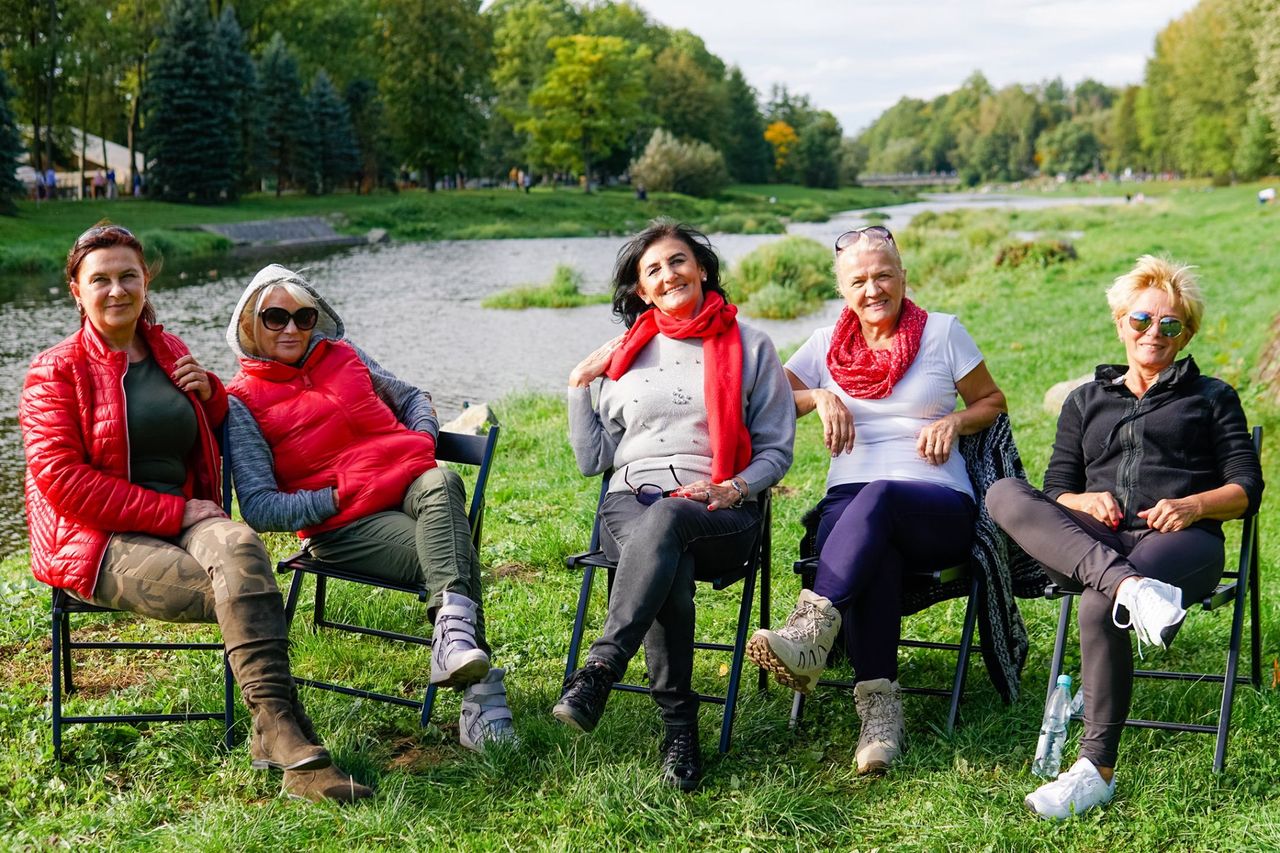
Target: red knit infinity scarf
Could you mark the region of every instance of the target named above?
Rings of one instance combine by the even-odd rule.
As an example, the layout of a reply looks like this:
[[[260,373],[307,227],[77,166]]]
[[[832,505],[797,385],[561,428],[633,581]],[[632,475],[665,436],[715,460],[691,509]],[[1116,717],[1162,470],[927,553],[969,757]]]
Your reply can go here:
[[[742,374],[743,352],[740,332],[736,320],[737,308],[725,302],[720,293],[708,292],[699,313],[687,320],[674,319],[655,309],[644,312],[629,330],[612,356],[606,375],[615,382],[626,372],[643,348],[659,333],[673,339],[701,338],[704,342],[704,393],[707,405],[712,461],[712,482],[720,483],[743,471],[751,458],[751,439],[743,420],[742,405]]]
[[[840,387],[853,398],[868,399],[880,399],[888,396],[896,383],[910,367],[919,351],[928,314],[915,305],[910,299],[904,298],[891,349],[873,350],[866,344],[857,315],[847,307],[843,310],[835,328],[827,356],[827,365],[832,376]]]

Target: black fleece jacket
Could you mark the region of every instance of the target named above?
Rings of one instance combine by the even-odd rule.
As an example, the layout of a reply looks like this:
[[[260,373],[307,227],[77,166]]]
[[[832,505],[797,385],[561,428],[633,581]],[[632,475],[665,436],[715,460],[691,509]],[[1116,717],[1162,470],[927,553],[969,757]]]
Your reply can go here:
[[[1229,484],[1241,485],[1248,497],[1248,515],[1257,511],[1264,488],[1261,468],[1238,395],[1228,383],[1201,374],[1190,355],[1165,369],[1143,397],[1137,398],[1124,383],[1125,365],[1100,365],[1093,381],[1077,388],[1067,398],[1060,413],[1054,449],[1044,477],[1044,494],[1054,499],[1065,493],[1111,491],[1124,514],[1120,529],[1144,529],[1147,523],[1136,514],[1153,506],[1158,500],[1184,497]],[[1202,519],[1193,525],[1222,536],[1220,520]]]

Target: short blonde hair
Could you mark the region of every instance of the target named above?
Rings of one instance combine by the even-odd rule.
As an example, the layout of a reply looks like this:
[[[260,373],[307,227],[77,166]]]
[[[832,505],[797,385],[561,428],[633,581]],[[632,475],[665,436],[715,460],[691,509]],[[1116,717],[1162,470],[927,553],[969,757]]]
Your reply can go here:
[[[247,301],[241,313],[238,326],[241,346],[248,355],[261,356],[262,348],[257,336],[258,330],[257,317],[263,303],[270,293],[278,289],[284,290],[302,307],[318,308],[317,300],[311,293],[299,284],[289,281],[275,281],[261,288],[256,297]]]
[[[1151,288],[1162,290],[1184,313],[1184,323],[1188,340],[1195,335],[1200,327],[1204,310],[1204,302],[1197,278],[1193,272],[1194,267],[1165,258],[1147,255],[1138,258],[1134,268],[1116,279],[1106,294],[1113,318],[1118,321],[1125,315],[1141,291]]]

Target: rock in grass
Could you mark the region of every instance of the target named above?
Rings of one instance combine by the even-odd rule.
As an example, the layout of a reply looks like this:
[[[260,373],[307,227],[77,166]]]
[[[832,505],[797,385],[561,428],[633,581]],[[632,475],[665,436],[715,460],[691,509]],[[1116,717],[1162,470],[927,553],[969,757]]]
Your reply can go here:
[[[1057,383],[1049,388],[1044,394],[1043,407],[1046,412],[1053,414],[1059,412],[1068,395],[1076,388],[1093,379],[1093,374],[1089,373],[1083,376]]]
[[[460,415],[441,427],[442,431],[454,432],[473,435],[477,435],[487,431],[489,424],[498,424],[497,420],[487,403],[467,406]]]

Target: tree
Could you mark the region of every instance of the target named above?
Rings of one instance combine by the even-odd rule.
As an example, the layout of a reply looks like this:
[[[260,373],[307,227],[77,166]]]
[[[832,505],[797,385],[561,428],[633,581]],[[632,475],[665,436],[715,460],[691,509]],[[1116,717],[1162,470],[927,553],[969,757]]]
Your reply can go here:
[[[633,47],[617,36],[576,35],[556,39],[550,44],[556,56],[543,81],[531,94],[530,101],[535,113],[517,128],[530,134],[537,160],[551,166],[580,172],[586,179],[584,189],[589,193],[593,164],[626,141],[645,118],[641,105],[644,94],[644,63],[651,56],[647,47]]]
[[[1269,174],[1273,174],[1277,166],[1277,149],[1274,137],[1274,128],[1265,113],[1255,108],[1250,113],[1233,158],[1233,171],[1239,177],[1246,180],[1254,180]]]
[[[1256,73],[1257,77],[1252,90],[1254,110],[1266,117],[1273,129],[1272,143],[1274,156],[1280,160],[1280,0],[1259,0],[1258,26],[1254,34],[1254,48],[1257,59]]]
[[[709,144],[698,140],[680,141],[663,128],[658,128],[653,133],[641,157],[631,163],[630,170],[633,181],[652,190],[673,191],[701,197],[712,196],[727,186],[729,179],[723,156]]]
[[[307,98],[310,133],[307,141],[308,155],[307,191],[314,194],[331,193],[335,188],[353,180],[360,169],[360,157],[346,103],[340,98],[327,73],[322,69],[317,71]]]
[[[723,151],[728,169],[735,180],[747,183],[762,183],[768,180],[771,171],[772,157],[771,147],[764,137],[764,125],[758,102],[757,93],[747,82],[741,70],[735,66],[729,73],[725,84],[728,115]]]
[[[836,118],[830,112],[821,111],[807,124],[799,135],[795,149],[795,169],[805,186],[811,187],[834,188],[838,186],[840,173],[842,130]]]
[[[10,106],[14,96],[2,68],[0,68],[0,215],[15,215],[17,210],[14,200],[23,194],[24,187],[16,176],[16,171],[23,148],[13,111]]]
[[[719,77],[711,77],[692,54],[673,45],[661,50],[654,61],[648,89],[652,93],[655,118],[658,123],[676,137],[701,140],[713,144],[719,144],[729,120],[729,108],[725,90]]]
[[[152,194],[172,201],[217,202],[234,193],[235,181],[236,140],[226,118],[235,111],[223,73],[222,53],[205,0],[174,0],[159,34],[150,65],[147,97],[149,113],[145,139],[148,155],[154,163],[149,173]]]
[[[258,108],[259,103],[257,74],[245,45],[245,38],[232,5],[224,6],[216,24],[215,35],[221,51],[222,75],[229,97],[231,111],[226,117],[226,122],[235,142],[233,159],[230,165],[235,179],[234,187],[239,191],[251,191],[257,187],[259,153],[263,143]]]
[[[798,135],[793,127],[785,121],[778,120],[773,122],[765,129],[764,138],[771,147],[774,155],[774,169],[779,178],[784,180],[791,175],[790,161],[791,155],[799,139]]]
[[[434,191],[437,174],[463,171],[474,161],[484,135],[484,109],[488,95],[491,36],[489,20],[479,14],[480,0],[384,0],[385,24],[382,31],[381,49],[383,60],[381,86],[388,112],[393,142],[402,161],[422,171],[424,186]]]
[[[361,193],[367,192],[378,186],[395,186],[395,173],[390,141],[386,131],[384,108],[375,82],[361,78],[348,83],[345,98],[359,154],[358,187]]]
[[[265,172],[275,177],[277,197],[289,185],[297,182],[306,175],[303,145],[308,132],[306,110],[302,95],[297,63],[281,35],[277,31],[258,62],[258,74],[264,145],[261,163]]]
[[[1041,169],[1046,173],[1061,173],[1073,180],[1093,168],[1099,156],[1100,146],[1096,136],[1081,122],[1076,119],[1063,122],[1040,136],[1038,147],[1042,160]]]
[[[1145,167],[1145,160],[1143,156],[1137,118],[1137,105],[1140,88],[1136,86],[1127,86],[1112,105],[1104,145],[1107,169],[1113,173],[1120,173],[1127,168],[1139,169]]]

